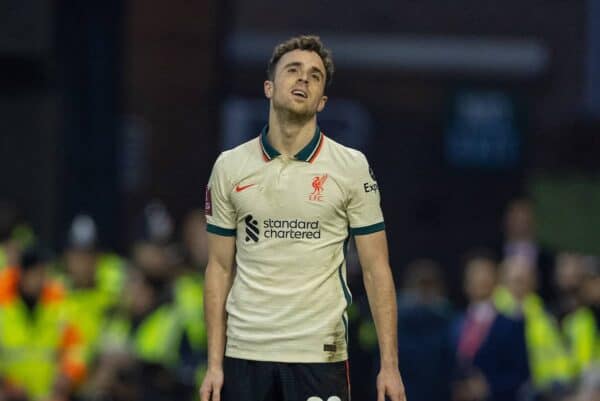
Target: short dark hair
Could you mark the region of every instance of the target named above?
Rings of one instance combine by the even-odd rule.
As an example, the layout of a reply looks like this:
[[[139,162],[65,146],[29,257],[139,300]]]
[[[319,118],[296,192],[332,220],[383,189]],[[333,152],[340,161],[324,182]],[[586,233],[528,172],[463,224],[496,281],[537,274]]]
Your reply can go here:
[[[334,66],[330,50],[325,47],[319,36],[311,35],[303,35],[299,36],[293,37],[279,44],[275,47],[267,68],[267,75],[270,80],[273,80],[276,66],[278,62],[284,54],[296,50],[302,50],[313,51],[319,55],[326,69],[326,78],[325,87],[329,86],[332,80],[334,70]]]

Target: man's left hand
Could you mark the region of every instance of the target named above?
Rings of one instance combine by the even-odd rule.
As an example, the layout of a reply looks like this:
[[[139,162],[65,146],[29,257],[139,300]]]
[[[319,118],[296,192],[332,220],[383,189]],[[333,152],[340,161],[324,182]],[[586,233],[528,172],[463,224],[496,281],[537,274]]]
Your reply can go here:
[[[377,377],[377,401],[385,401],[385,396],[387,395],[391,401],[407,401],[406,398],[405,389],[398,369],[388,369],[382,368]]]

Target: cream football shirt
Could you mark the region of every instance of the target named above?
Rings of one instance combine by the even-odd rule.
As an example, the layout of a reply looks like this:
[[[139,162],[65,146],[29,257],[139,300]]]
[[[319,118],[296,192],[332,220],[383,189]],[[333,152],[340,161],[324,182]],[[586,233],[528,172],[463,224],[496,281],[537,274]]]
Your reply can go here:
[[[236,274],[226,303],[227,319],[226,356],[252,360],[283,362],[335,362],[347,359],[347,341],[348,325],[346,309],[352,300],[346,281],[345,250],[349,235],[363,235],[383,230],[384,226],[380,203],[379,188],[365,157],[361,152],[344,146],[325,136],[318,127],[310,143],[293,158],[280,155],[267,141],[267,126],[260,136],[220,155],[214,165],[206,192],[207,230],[213,234],[236,237]]]

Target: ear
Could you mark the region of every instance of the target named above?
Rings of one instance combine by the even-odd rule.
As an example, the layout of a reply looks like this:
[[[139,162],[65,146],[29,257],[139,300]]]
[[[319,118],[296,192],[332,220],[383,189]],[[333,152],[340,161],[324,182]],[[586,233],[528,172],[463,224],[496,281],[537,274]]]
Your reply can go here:
[[[273,92],[273,82],[269,80],[265,80],[263,85],[264,87],[264,93],[266,98],[271,99]]]
[[[328,97],[326,96],[322,96],[318,103],[317,112],[321,112],[325,107],[326,103],[328,99]]]

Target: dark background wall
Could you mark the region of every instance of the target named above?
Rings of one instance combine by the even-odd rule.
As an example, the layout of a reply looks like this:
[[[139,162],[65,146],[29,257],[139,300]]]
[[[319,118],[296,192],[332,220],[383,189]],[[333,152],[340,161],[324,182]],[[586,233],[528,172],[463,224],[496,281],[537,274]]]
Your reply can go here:
[[[421,68],[408,65],[362,64],[342,59],[329,94],[332,99],[352,100],[365,110],[370,120],[362,146],[375,169],[382,188],[383,204],[393,246],[392,259],[398,269],[415,256],[430,256],[443,261],[449,271],[456,269],[460,255],[471,246],[494,246],[500,242],[502,210],[510,198],[528,192],[532,178],[564,160],[565,151],[571,149],[570,163],[560,165],[563,172],[578,168],[587,173],[595,171],[594,122],[584,112],[589,48],[587,2],[550,0],[504,1],[382,1],[358,2],[306,0],[300,8],[276,0],[236,1],[92,1],[83,3],[69,0],[41,1],[26,3],[11,1],[2,3],[0,31],[0,166],[3,197],[15,199],[43,237],[58,245],[71,216],[85,210],[97,216],[104,245],[124,249],[142,205],[153,198],[163,199],[178,220],[190,209],[201,206],[205,182],[222,143],[224,104],[231,99],[261,100],[265,66],[273,44],[294,34],[312,32],[327,38],[366,37],[376,40],[473,39],[488,41],[525,41],[539,47],[547,57],[533,74],[514,75],[482,70]],[[516,161],[499,169],[457,165],[448,159],[447,138],[457,91],[500,93],[509,97],[515,109],[519,148]],[[231,46],[257,36],[269,38],[267,48],[249,49],[255,56],[243,58]],[[582,166],[576,149],[587,149],[590,162]],[[347,41],[332,52],[352,52],[353,41]],[[343,127],[324,124],[334,138]],[[255,113],[255,120],[266,119],[266,115]]]
[[[561,149],[569,140],[561,125],[578,117],[583,107],[586,45],[586,1],[459,1],[449,2],[427,1],[382,1],[356,2],[307,0],[300,9],[272,0],[260,0],[255,2],[238,2],[232,30],[240,42],[250,35],[282,40],[295,34],[316,32],[324,38],[363,35],[373,38],[426,39],[445,38],[530,41],[543,47],[548,55],[547,63],[537,72],[528,76],[517,76],[478,70],[430,70],[408,66],[392,67],[383,64],[366,67],[343,62],[336,73],[329,96],[356,99],[368,110],[372,120],[370,140],[364,149],[376,171],[382,190],[382,200],[392,249],[392,263],[399,271],[411,258],[428,256],[440,260],[449,272],[456,271],[462,254],[474,246],[498,247],[502,233],[502,213],[509,200],[528,193],[529,177],[536,172],[543,171],[561,157]],[[467,168],[454,165],[447,158],[445,144],[453,95],[460,89],[479,91],[499,91],[513,98],[518,114],[520,151],[517,162],[505,168]],[[265,65],[233,55],[231,60],[238,63],[231,71],[231,94],[249,98],[260,97]],[[549,147],[551,133],[560,138]],[[449,278],[456,284],[457,274],[448,273]]]

